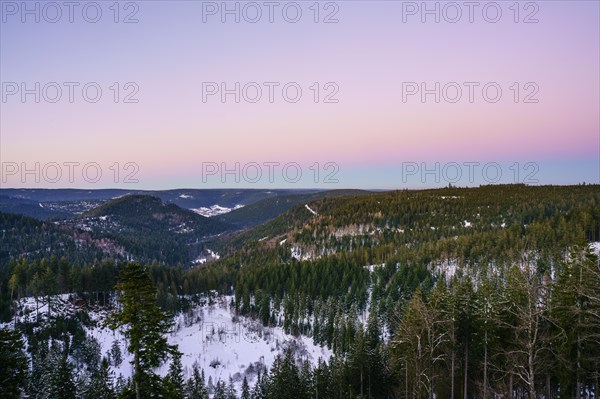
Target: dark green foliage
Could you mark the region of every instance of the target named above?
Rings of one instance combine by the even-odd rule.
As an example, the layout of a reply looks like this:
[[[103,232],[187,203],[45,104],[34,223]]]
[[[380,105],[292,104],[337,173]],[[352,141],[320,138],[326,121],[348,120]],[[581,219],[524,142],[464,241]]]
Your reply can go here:
[[[269,378],[269,382],[267,390],[267,398],[272,399],[292,399],[301,397],[303,393],[298,368],[290,351],[287,351],[284,357],[278,356],[275,360],[270,372]]]
[[[206,385],[204,375],[204,371],[200,372],[198,367],[194,367],[192,377],[186,382],[185,389],[185,395],[186,399],[209,399],[209,394],[208,389]]]
[[[26,385],[27,379],[28,367],[27,358],[24,352],[23,343],[20,332],[2,328],[0,330],[0,397],[5,398],[19,398]]]
[[[165,377],[163,382],[164,394],[164,398],[169,399],[184,399],[184,383],[183,370],[181,360],[181,354],[178,350],[172,353],[172,358],[168,373]]]
[[[72,234],[49,222],[45,222],[25,216],[0,212],[0,264],[4,264],[10,259],[25,257],[30,260],[35,260],[52,256],[59,258],[66,257],[72,262],[80,263],[101,259],[103,255],[101,250],[95,246],[84,243],[77,244]]]
[[[48,399],[73,399],[77,398],[77,392],[74,380],[74,376],[73,367],[68,359],[68,345],[63,352],[55,351],[53,354],[55,358],[50,358],[50,364],[52,368],[49,371],[48,386],[44,388],[48,390]]]
[[[249,385],[246,377],[244,377],[242,385],[242,390],[240,399],[251,399],[251,395]]]
[[[111,346],[110,353],[111,364],[117,367],[121,365],[123,359],[122,358],[122,352],[120,348],[119,342],[115,340],[112,344]]]
[[[228,399],[227,396],[226,387],[224,382],[220,380],[216,383],[213,399]]]
[[[104,357],[99,367],[92,375],[89,385],[86,389],[85,399],[116,399],[116,394],[114,389],[113,378],[109,366],[108,360]]]
[[[159,392],[160,379],[152,370],[157,367],[171,354],[175,352],[175,348],[167,343],[165,335],[170,329],[171,325],[170,321],[157,305],[155,297],[156,291],[149,274],[139,263],[130,263],[122,270],[116,289],[121,292],[118,301],[122,306],[121,310],[113,313],[108,323],[110,327],[114,329],[124,327],[124,334],[128,340],[128,351],[134,355],[133,366],[134,366],[133,383],[137,399],[155,397]]]
[[[86,213],[81,216],[83,222],[90,225],[96,237],[100,238],[104,237],[114,241],[117,245],[121,246],[137,258],[147,261],[155,260],[173,265],[180,263],[189,263],[197,253],[192,248],[198,249],[197,244],[208,236],[219,234],[231,229],[231,226],[214,219],[201,216],[189,210],[180,208],[176,205],[163,203],[159,198],[142,195],[129,195],[108,202]],[[82,222],[76,220],[71,223],[76,225]]]

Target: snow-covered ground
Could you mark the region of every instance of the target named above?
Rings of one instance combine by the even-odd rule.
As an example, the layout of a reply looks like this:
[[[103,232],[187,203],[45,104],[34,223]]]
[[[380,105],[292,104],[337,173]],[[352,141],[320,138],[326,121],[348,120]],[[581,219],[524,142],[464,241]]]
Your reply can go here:
[[[319,214],[311,208],[310,208],[308,204],[305,204],[305,208],[314,215],[316,216]]]
[[[228,382],[231,377],[239,393],[245,375],[251,385],[255,380],[258,369],[270,368],[278,354],[284,354],[286,350],[291,349],[298,361],[307,360],[315,365],[320,357],[327,361],[332,354],[330,350],[313,344],[312,339],[307,337],[295,337],[285,333],[281,327],[265,327],[258,321],[235,315],[230,307],[232,296],[217,296],[212,304],[198,305],[189,312],[175,316],[173,331],[168,335],[168,341],[172,344],[177,344],[183,355],[182,362],[186,378],[191,376],[194,365],[204,370],[207,380],[211,379],[214,384],[220,379]],[[119,344],[123,357],[123,362],[117,367],[111,366],[115,376],[127,378],[132,375],[131,356],[127,351],[127,343],[120,330],[114,331],[101,325],[108,313],[104,310],[89,311],[90,318],[96,322],[96,327],[85,327],[87,334],[96,339],[100,343],[102,356],[106,356],[115,341]],[[74,315],[78,308],[69,300],[69,294],[52,297],[51,315]],[[20,322],[36,320],[36,304],[34,298],[26,298],[21,301],[20,307],[23,311],[24,316],[19,317]],[[48,312],[48,305],[40,301],[38,310],[41,320],[46,319]],[[168,361],[156,371],[160,374],[166,375],[169,365]]]
[[[182,362],[186,378],[191,376],[194,365],[204,370],[207,381],[211,378],[214,384],[220,379],[227,382],[232,378],[239,392],[244,375],[251,384],[255,380],[257,371],[264,366],[270,369],[277,355],[284,354],[287,349],[292,349],[298,360],[307,360],[314,364],[321,358],[328,360],[332,353],[329,349],[314,345],[310,337],[295,337],[284,333],[281,327],[265,327],[258,321],[236,315],[230,310],[231,296],[221,296],[211,305],[198,306],[188,313],[178,315],[175,319],[174,331],[168,336],[169,342],[178,346],[183,355]],[[120,374],[128,378],[132,373],[130,362],[133,358],[126,350],[126,342],[121,334],[106,328],[94,328],[87,331],[100,342],[103,354],[107,354],[115,340],[119,341],[124,358],[123,364],[115,370],[116,377]],[[168,362],[157,371],[164,376],[168,370]]]
[[[203,253],[194,260],[191,262],[195,265],[208,263],[206,262],[211,261],[212,261],[220,259],[220,255],[210,249],[206,249]]]
[[[234,210],[241,209],[244,205],[237,204],[233,208],[223,207],[217,204],[210,207],[203,207],[190,209],[196,213],[206,217],[212,217],[228,213]]]

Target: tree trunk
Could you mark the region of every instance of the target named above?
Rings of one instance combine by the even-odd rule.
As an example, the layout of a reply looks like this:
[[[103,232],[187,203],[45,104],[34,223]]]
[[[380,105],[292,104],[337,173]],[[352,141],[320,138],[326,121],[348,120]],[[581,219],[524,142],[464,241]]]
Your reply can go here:
[[[576,393],[575,397],[576,399],[580,399],[581,397],[581,384],[580,371],[581,365],[580,358],[581,354],[580,347],[580,337],[578,332],[577,343],[577,360],[576,381]]]
[[[407,399],[409,398],[408,393],[408,362],[406,363],[405,376],[405,398]]]
[[[455,353],[454,349],[452,349],[451,360],[451,399],[454,399],[455,383],[454,379],[455,373]]]
[[[361,365],[361,374],[360,389],[360,393],[361,399],[363,398],[363,370]]]
[[[484,351],[483,378],[483,399],[487,399],[487,391],[488,383],[487,378],[488,380],[487,369],[487,353],[488,347],[487,343],[488,337],[488,333],[489,332],[485,331],[484,342]]]
[[[533,399],[537,398],[535,388],[535,369],[534,360],[533,349],[530,349],[528,359],[528,368],[529,372],[528,381],[528,385],[529,397]]]
[[[468,399],[468,342],[465,346],[465,357],[464,372],[463,393],[463,397],[464,399]]]
[[[136,395],[136,399],[141,399],[139,383],[140,373],[139,354],[136,350],[134,362],[135,366],[134,367],[134,379]]]
[[[508,398],[511,399],[513,399],[513,375],[511,371],[509,378],[508,394]]]

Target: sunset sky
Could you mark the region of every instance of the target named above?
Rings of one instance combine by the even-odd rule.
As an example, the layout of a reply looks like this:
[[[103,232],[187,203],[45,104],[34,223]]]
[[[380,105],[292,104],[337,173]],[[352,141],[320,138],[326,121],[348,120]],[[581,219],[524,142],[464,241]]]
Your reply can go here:
[[[484,165],[500,166],[502,183],[524,182],[535,184],[600,183],[600,10],[598,1],[544,1],[519,3],[518,13],[512,2],[481,2],[471,11],[461,2],[453,9],[444,2],[427,2],[426,7],[440,10],[439,24],[431,14],[422,14],[422,2],[376,1],[300,2],[274,2],[272,23],[264,2],[153,1],[121,2],[118,17],[112,1],[99,3],[102,14],[94,24],[95,10],[79,2],[69,23],[69,10],[65,6],[59,19],[54,8],[39,2],[39,23],[22,9],[24,3],[2,1],[0,72],[2,84],[0,155],[2,166],[2,187],[129,187],[137,189],[254,187],[389,188],[446,186],[451,179],[455,185],[477,185],[497,180],[482,172]],[[304,176],[291,184],[276,170],[273,182],[265,175],[257,182],[220,178],[221,171],[203,177],[207,163],[233,167],[237,161],[242,168],[252,162],[299,163]],[[104,176],[96,182],[85,182],[77,169],[72,183],[64,176],[56,182],[15,171],[14,166],[34,168],[37,161],[41,166],[69,162],[98,163]],[[240,90],[240,103],[235,103],[235,95],[208,95],[206,89],[224,84],[230,89],[255,81],[262,89],[262,98],[254,104],[255,84]],[[406,96],[408,86],[433,88],[440,82],[440,102],[435,103],[435,94]],[[84,97],[82,87],[93,81],[103,94],[95,104]],[[125,163],[136,163],[135,183],[124,183]],[[296,94],[293,86],[285,97],[281,87],[291,82],[303,90],[298,102],[286,102]],[[477,163],[473,182],[468,178],[465,163]],[[35,92],[39,81],[39,104],[33,94],[22,95],[23,86]],[[233,14],[222,14],[222,8],[239,9],[239,24]],[[462,98],[454,103],[456,85],[462,87]],[[56,84],[62,87],[62,96],[54,104]],[[498,86],[503,91],[497,102],[490,101]],[[65,82],[74,82],[72,103]],[[273,103],[264,82],[273,82]],[[330,171],[338,183],[323,181]],[[114,162],[120,163],[118,180],[114,175]],[[458,164],[463,178],[452,178]],[[320,175],[315,177],[314,162],[319,162]],[[473,102],[465,82],[472,82]],[[422,166],[435,171],[422,176]],[[137,23],[122,23],[130,15]],[[137,103],[125,103],[128,93]],[[36,2],[26,2],[35,13]],[[293,24],[298,9],[303,13]],[[313,99],[318,86],[319,102]]]

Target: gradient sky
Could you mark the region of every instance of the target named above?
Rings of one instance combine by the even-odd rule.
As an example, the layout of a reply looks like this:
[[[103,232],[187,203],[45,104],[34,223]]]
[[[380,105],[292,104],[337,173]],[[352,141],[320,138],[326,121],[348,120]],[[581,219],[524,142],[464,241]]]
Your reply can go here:
[[[253,187],[394,188],[457,185],[522,182],[552,184],[600,183],[600,5],[599,1],[556,1],[520,2],[519,24],[514,21],[513,1],[498,2],[503,13],[498,23],[486,22],[480,2],[471,24],[466,6],[459,22],[435,21],[433,16],[403,15],[411,1],[337,1],[337,23],[314,23],[314,1],[298,2],[303,12],[299,23],[287,23],[282,16],[283,1],[275,10],[273,23],[268,22],[268,8],[259,0],[263,14],[259,23],[235,22],[231,14],[223,24],[220,14],[203,16],[208,1],[136,1],[138,23],[114,23],[113,1],[99,2],[103,15],[96,24],[84,21],[81,1],[70,24],[66,7],[58,23],[46,22],[42,9],[47,2],[26,2],[32,8],[40,4],[40,23],[28,14],[22,23],[22,2],[1,1],[0,74],[2,85],[0,153],[3,187],[128,187],[137,189]],[[217,95],[202,101],[203,82],[224,82],[231,88],[235,82],[297,82],[304,91],[298,103],[287,103],[276,88],[274,102],[269,104],[265,87],[261,101],[235,103],[230,95],[224,104]],[[227,165],[272,162],[297,162],[304,172],[299,182],[288,183],[276,167],[274,181],[270,183],[266,167],[262,179],[255,183],[227,176],[224,184],[219,174],[203,177],[203,162]],[[6,95],[10,82],[31,86],[53,82],[97,82],[104,91],[98,103],[86,103],[77,87],[71,104],[65,87],[58,103],[35,102],[33,96]],[[38,184],[34,175],[8,174],[12,166],[33,168],[37,161],[42,167],[52,162],[98,163],[104,175],[97,183],[87,183],[76,167],[74,183],[67,180],[65,167],[60,181],[50,182],[41,172]],[[403,82],[425,83],[433,89],[435,82],[478,82],[473,103],[468,102],[466,87],[461,101],[435,103],[431,94],[423,104],[418,94],[403,101]],[[123,96],[125,83],[134,82],[139,88],[138,103],[115,103],[109,86],[118,81]],[[309,86],[319,81],[323,97],[327,81],[339,86],[338,103],[315,103]],[[480,86],[494,81],[504,90],[497,104],[484,101]],[[124,163],[138,164],[137,183],[124,183]],[[536,83],[538,103],[523,103],[526,83]],[[338,164],[337,183],[325,183],[327,162]],[[319,2],[321,20],[335,8],[327,2]],[[515,104],[511,87],[519,82],[521,99]],[[116,182],[110,166],[117,161],[122,172]],[[135,9],[121,2],[119,19]],[[477,162],[472,180],[465,162]],[[522,23],[534,10],[538,23]],[[314,163],[319,162],[320,173],[315,184]],[[454,180],[457,163],[463,176]],[[499,167],[502,177],[494,177]]]

